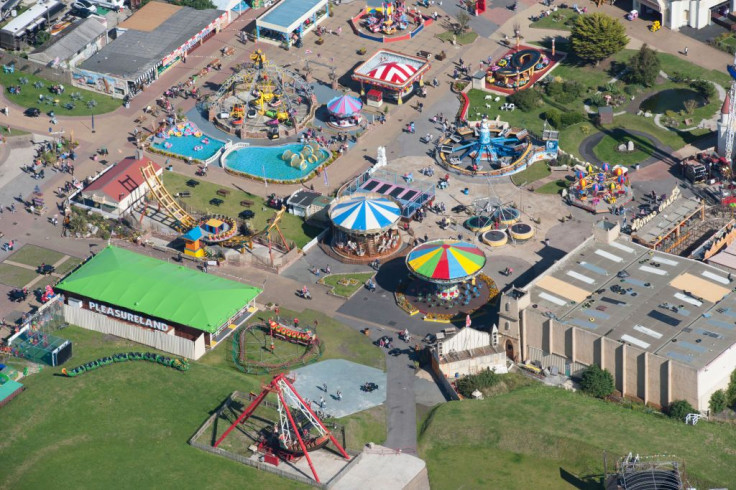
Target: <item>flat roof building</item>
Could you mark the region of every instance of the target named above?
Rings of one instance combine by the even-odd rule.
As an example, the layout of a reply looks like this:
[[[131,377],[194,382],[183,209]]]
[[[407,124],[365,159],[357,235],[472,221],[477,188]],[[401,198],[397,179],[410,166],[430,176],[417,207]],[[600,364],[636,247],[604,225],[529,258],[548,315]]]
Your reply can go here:
[[[41,0],[33,5],[27,10],[8,22],[0,31],[0,48],[12,50],[17,50],[21,48],[28,37],[33,35],[49,23],[49,21],[54,19],[64,10],[65,6],[63,3],[56,0]]]
[[[227,24],[228,14],[220,10],[211,9],[199,10],[154,1],[147,4],[118,26],[118,37],[77,67],[72,74],[72,81],[75,85],[119,97],[136,95],[143,87],[150,84],[189,53],[193,51]]]
[[[256,36],[258,40],[270,41],[278,43],[287,42],[290,46],[296,39],[301,37],[327,18],[329,9],[328,0],[283,0],[256,20]]]
[[[618,225],[605,221],[596,224],[592,236],[524,288],[504,293],[500,303],[499,333],[508,356],[516,360],[539,361],[543,367],[556,366],[561,372],[575,375],[594,362],[614,375],[616,389],[625,396],[637,398],[657,406],[665,406],[677,399],[685,399],[701,411],[707,410],[710,396],[716,390],[727,386],[730,374],[736,367],[736,298],[729,273],[697,261],[652,250],[620,237]]]
[[[29,54],[29,60],[45,65],[64,68],[72,68],[87,59],[108,43],[107,29],[107,21],[104,17],[92,16],[85,19],[79,19],[61,33],[53,38],[46,46]]]

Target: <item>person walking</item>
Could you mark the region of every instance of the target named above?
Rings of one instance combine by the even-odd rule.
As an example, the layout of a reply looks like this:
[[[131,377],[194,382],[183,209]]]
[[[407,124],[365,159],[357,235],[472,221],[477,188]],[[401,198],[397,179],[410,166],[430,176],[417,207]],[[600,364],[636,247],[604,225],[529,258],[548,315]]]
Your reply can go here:
[[[685,46],[683,52],[684,55],[687,56],[688,56],[688,51],[689,51],[687,46]]]
[[[336,394],[338,401],[341,401],[342,399],[342,394],[341,390],[337,390]]]
[[[327,393],[328,390],[327,385],[326,383],[323,383],[322,388],[325,393]]]

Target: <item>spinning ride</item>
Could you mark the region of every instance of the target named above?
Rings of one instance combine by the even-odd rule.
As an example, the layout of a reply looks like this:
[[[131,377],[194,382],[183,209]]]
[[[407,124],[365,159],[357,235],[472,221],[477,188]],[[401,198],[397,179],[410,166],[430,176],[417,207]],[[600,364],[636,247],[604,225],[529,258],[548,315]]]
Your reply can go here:
[[[345,196],[334,201],[330,208],[329,216],[333,225],[332,244],[333,251],[337,253],[338,257],[349,259],[361,258],[366,260],[387,257],[398,251],[401,245],[401,240],[397,227],[398,222],[401,216],[401,207],[391,199],[373,193],[359,195]]]
[[[435,156],[441,166],[469,175],[498,176],[511,174],[520,170],[528,163],[528,158],[533,146],[531,138],[526,130],[511,129],[507,124],[500,121],[491,121],[484,117],[475,128],[459,128],[455,134],[444,138],[440,141]]]
[[[620,165],[612,167],[607,163],[603,163],[600,168],[589,165],[586,167],[576,166],[575,177],[575,182],[570,188],[569,200],[574,205],[595,213],[608,212],[612,205],[619,206],[632,200],[633,194],[629,180],[628,169]]]
[[[363,118],[360,112],[363,108],[363,104],[361,100],[353,96],[346,95],[336,97],[329,101],[326,105],[327,110],[331,117],[327,124],[337,129],[351,129],[359,125]]]
[[[462,241],[441,239],[424,243],[414,248],[406,257],[406,264],[411,274],[420,279],[434,285],[435,295],[439,300],[450,301],[458,299],[461,294],[459,284],[467,281],[474,282],[475,277],[481,272],[486,262],[486,258],[484,252],[474,245]]]
[[[281,67],[268,60],[262,50],[256,50],[250,56],[251,62],[242,64],[237,72],[220,85],[219,90],[200,106],[208,114],[208,120],[212,122],[220,129],[232,134],[248,138],[267,137],[277,131],[282,126],[300,129],[313,118],[313,108],[316,101],[308,84],[301,75],[289,69]]]
[[[320,481],[309,453],[325,446],[331,441],[339,452],[347,461],[351,458],[337,440],[299,394],[285,374],[279,374],[271,381],[214,444],[216,449],[233,429],[250,418],[256,409],[266,398],[270,394],[275,394],[277,401],[277,411],[279,419],[270,431],[262,437],[258,445],[259,452],[274,454],[283,459],[290,460],[303,456],[306,458],[315,480],[319,483]]]

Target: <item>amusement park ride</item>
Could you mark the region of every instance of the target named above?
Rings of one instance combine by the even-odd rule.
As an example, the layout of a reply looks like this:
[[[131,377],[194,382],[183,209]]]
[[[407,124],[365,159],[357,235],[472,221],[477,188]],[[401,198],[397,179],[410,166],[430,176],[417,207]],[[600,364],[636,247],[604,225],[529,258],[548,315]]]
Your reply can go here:
[[[214,444],[215,449],[219,446],[235,427],[249,419],[261,403],[265,400],[266,396],[272,393],[277,396],[277,410],[279,419],[269,434],[262,436],[258,444],[259,452],[275,455],[287,461],[292,461],[302,456],[306,458],[315,480],[319,483],[320,481],[309,453],[322,448],[331,441],[345,459],[350,461],[350,456],[296,390],[291,381],[283,373],[274,377],[273,379],[238,417]]]
[[[220,245],[238,250],[243,253],[245,248],[253,250],[255,241],[263,237],[270,251],[274,246],[288,252],[291,248],[280,229],[279,224],[287,208],[281,208],[271,217],[262,231],[245,235],[238,235],[234,220],[227,218],[217,217],[219,221],[224,221],[225,228],[222,232],[218,230],[208,233],[207,226],[211,221],[210,217],[205,217],[202,221],[198,221],[182,208],[165,187],[156,173],[151,162],[140,170],[154,197],[163,209],[175,222],[175,226],[177,230],[184,232],[200,227],[204,229],[203,241],[210,243],[216,243]]]
[[[736,56],[735,54],[734,63],[735,64],[727,66],[727,71],[732,78],[731,82],[731,86],[729,90],[729,98],[730,102],[729,111],[729,123],[727,128],[725,154],[724,156],[730,165],[732,162],[734,141],[734,137],[736,137],[736,128],[734,124],[734,118],[736,118]]]

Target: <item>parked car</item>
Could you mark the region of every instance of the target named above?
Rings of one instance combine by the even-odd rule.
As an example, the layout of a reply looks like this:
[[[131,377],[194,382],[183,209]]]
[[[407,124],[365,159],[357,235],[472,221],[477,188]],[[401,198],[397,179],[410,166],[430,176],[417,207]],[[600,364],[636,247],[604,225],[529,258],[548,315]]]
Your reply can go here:
[[[24,114],[29,117],[36,117],[40,116],[41,112],[39,108],[31,107],[33,108],[29,108],[24,111]]]
[[[71,5],[72,13],[79,14],[86,14],[84,15],[78,15],[81,16],[86,16],[97,13],[97,6],[93,4],[87,0],[77,0]]]

